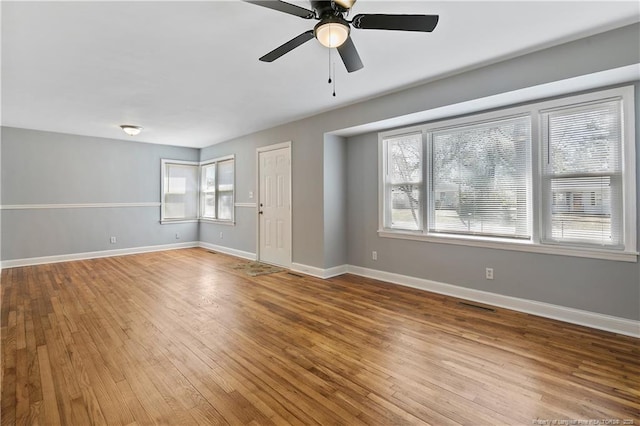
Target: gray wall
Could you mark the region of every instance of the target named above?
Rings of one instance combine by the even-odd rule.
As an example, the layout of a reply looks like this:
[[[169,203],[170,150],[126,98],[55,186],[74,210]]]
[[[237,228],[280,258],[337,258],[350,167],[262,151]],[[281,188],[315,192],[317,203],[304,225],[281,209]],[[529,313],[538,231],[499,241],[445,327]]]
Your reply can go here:
[[[160,202],[161,158],[198,161],[198,149],[184,148],[2,127],[2,205],[124,203]],[[198,223],[161,225],[159,207],[109,207],[105,208],[83,208],[4,210],[2,216],[2,260],[6,260],[148,246],[173,243],[198,241]],[[117,244],[110,244],[110,236],[116,236]],[[180,233],[180,240],[175,239],[176,233]]]
[[[327,258],[326,238],[339,242],[340,225],[336,230],[328,229],[325,220],[325,201],[335,199],[334,188],[325,187],[325,141],[329,134],[339,130],[506,92],[573,77],[633,64],[640,63],[640,23],[547,49],[428,83],[391,94],[241,137],[202,150],[201,159],[212,158],[233,152],[246,152],[248,156],[236,160],[237,177],[245,170],[251,175],[250,182],[237,182],[239,201],[243,202],[244,193],[255,185],[255,147],[288,141],[292,141],[292,170],[293,262],[320,268],[335,267],[341,256],[335,259]],[[255,223],[252,223],[254,239],[251,243],[234,241],[234,247],[255,247]]]
[[[159,201],[160,157],[205,160],[229,154],[236,154],[236,202],[256,202],[248,198],[249,191],[255,192],[255,151],[258,147],[292,141],[293,262],[320,268],[328,268],[345,263],[426,278],[442,282],[640,320],[638,263],[624,263],[377,238],[377,154],[374,134],[355,136],[345,142],[328,135],[340,130],[546,83],[629,65],[640,63],[640,23],[629,26],[437,80],[391,94],[234,139],[200,151],[13,129],[3,129],[2,154],[2,204]],[[3,260],[68,252],[121,248],[107,245],[111,222],[125,233],[132,232],[125,223],[130,220],[144,222],[130,243],[140,245],[174,242],[175,225],[158,225],[158,213],[133,218],[137,213],[133,210],[100,218],[108,224],[97,226],[98,218],[86,209],[81,212],[30,211],[26,213],[4,211],[2,218]],[[236,227],[210,224],[192,225],[182,240],[195,239],[253,253],[256,245],[255,210],[245,207],[236,209]],[[489,282],[477,277],[489,263],[495,268],[496,280]],[[378,250],[379,260],[373,264],[369,259],[371,250]],[[26,232],[36,228],[39,233]]]
[[[509,296],[544,302],[632,319],[640,319],[640,264],[564,256],[540,254],[385,238],[378,237],[378,137],[377,132],[350,138],[347,144],[348,171],[347,182],[348,194],[348,264],[426,279]],[[485,280],[485,267],[494,268],[494,280]],[[377,250],[378,260],[373,262],[370,254]]]
[[[284,142],[285,140],[273,140],[260,143],[256,140],[249,138],[240,143],[224,143],[200,150],[200,162],[228,155],[235,154],[235,203],[256,203],[258,197],[256,185],[256,149],[261,146]],[[200,241],[211,244],[219,245],[253,254],[256,252],[256,219],[257,211],[255,207],[235,207],[235,226],[208,222],[201,222],[200,227]],[[249,198],[249,192],[253,192],[253,198]],[[223,238],[219,238],[222,231]]]
[[[203,160],[235,151],[242,152],[249,146],[248,157],[237,161],[238,176],[245,170],[251,177],[248,183],[238,182],[239,195],[255,185],[255,147],[292,140],[293,232],[293,261],[318,268],[330,268],[344,263],[424,278],[446,283],[632,319],[640,319],[640,285],[638,264],[485,249],[382,238],[377,237],[377,134],[368,134],[350,138],[346,144],[346,161],[341,160],[340,143],[329,134],[344,129],[546,83],[639,63],[640,59],[640,24],[629,26],[430,82],[395,93],[239,138],[203,150]],[[483,280],[485,266],[495,267],[496,278],[492,281]],[[246,247],[255,246],[255,222],[250,222],[252,240]],[[347,223],[337,218],[346,205]],[[371,250],[378,251],[379,261],[370,261]],[[347,176],[346,184],[340,189],[339,176]],[[347,247],[347,259],[339,248]],[[333,165],[344,164],[343,170]]]
[[[347,233],[347,173],[347,151],[345,138],[327,134],[324,141],[324,153],[323,158],[324,172],[324,267],[329,268],[341,265],[347,264],[347,248],[348,244]]]

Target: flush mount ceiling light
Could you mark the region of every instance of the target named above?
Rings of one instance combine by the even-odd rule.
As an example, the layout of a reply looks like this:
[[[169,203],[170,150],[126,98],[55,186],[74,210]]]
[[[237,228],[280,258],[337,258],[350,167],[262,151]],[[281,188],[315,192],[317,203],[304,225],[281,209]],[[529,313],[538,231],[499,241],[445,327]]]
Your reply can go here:
[[[349,36],[350,30],[349,24],[341,18],[331,18],[330,19],[326,19],[320,22],[314,29],[315,36],[320,43],[326,47],[331,48],[336,48],[342,45],[346,41]]]
[[[134,136],[138,135],[141,131],[143,127],[132,125],[121,125],[120,127],[124,132],[130,136]]]

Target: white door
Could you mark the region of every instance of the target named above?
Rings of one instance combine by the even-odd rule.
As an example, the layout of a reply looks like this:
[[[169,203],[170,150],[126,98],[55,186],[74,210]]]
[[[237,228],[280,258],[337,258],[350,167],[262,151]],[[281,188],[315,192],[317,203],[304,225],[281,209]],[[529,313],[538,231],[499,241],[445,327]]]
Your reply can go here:
[[[277,149],[258,152],[259,198],[258,202],[259,250],[259,260],[268,263],[286,267],[290,267],[291,261],[291,219],[290,196],[290,149],[288,147]]]

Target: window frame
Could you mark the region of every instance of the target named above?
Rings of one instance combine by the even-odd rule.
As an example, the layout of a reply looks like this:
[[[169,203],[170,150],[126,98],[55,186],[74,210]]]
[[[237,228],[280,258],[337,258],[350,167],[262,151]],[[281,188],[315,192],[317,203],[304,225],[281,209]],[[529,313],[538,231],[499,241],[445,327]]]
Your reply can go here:
[[[171,223],[182,223],[197,222],[199,218],[199,162],[167,159],[161,159],[161,189],[160,187],[161,204],[160,208],[161,212],[160,221],[162,224]],[[166,173],[168,165],[189,166],[196,168],[196,216],[189,218],[166,218],[166,183],[167,177]]]
[[[199,221],[223,224],[235,224],[235,197],[236,187],[235,183],[236,179],[235,174],[236,167],[235,166],[235,155],[229,155],[204,161],[200,163],[200,171],[199,176],[202,180],[202,172],[204,168],[215,164],[215,188],[214,192],[215,196],[215,218],[205,217],[203,215],[202,206],[204,193],[202,190],[202,182],[200,182],[199,189],[199,200],[200,204],[199,211]],[[219,204],[218,197],[221,191],[219,189],[219,170],[218,163],[232,160],[233,170],[233,183],[231,207],[231,219],[218,219],[219,214],[218,212]]]
[[[634,87],[627,85],[610,89],[602,89],[580,94],[570,94],[548,100],[535,100],[519,106],[507,106],[487,112],[479,111],[465,115],[387,131],[378,133],[378,187],[378,236],[383,237],[509,250],[633,262],[637,262],[637,242],[635,138],[635,110]],[[603,101],[610,98],[620,98],[622,102],[622,143],[620,148],[622,158],[623,232],[624,250],[545,242],[542,236],[545,223],[545,213],[543,209],[549,207],[543,192],[544,165],[541,159],[543,155],[542,136],[542,111],[591,102]],[[431,182],[432,149],[430,140],[432,132],[442,129],[507,118],[529,114],[531,123],[528,165],[529,172],[528,205],[529,223],[531,239],[519,240],[507,238],[440,233],[434,234],[429,232],[433,203],[433,194]],[[387,157],[385,139],[422,131],[423,137],[423,210],[422,229],[410,231],[387,227],[386,179],[386,165]]]
[[[235,225],[235,204],[236,182],[235,169],[236,171],[235,154],[224,156],[199,162],[195,161],[190,161],[167,159],[161,159],[160,218],[160,224],[166,224],[204,222],[208,222],[226,225]],[[195,218],[175,219],[165,217],[165,210],[166,206],[165,199],[166,166],[171,164],[182,165],[195,167],[197,176],[196,185],[196,210],[197,214]],[[232,160],[233,170],[233,183],[231,207],[231,219],[221,219],[204,217],[202,210],[203,204],[202,177],[203,168],[212,164],[216,164],[216,188],[215,192],[216,202],[215,208],[217,217],[218,207],[218,170],[217,163]]]
[[[394,183],[385,181],[385,197],[392,199],[393,187],[399,185],[417,185],[422,187],[419,193],[419,217],[418,230],[389,226],[387,227],[390,229],[406,232],[421,232],[421,228],[424,227],[426,211],[424,203],[426,199],[425,188],[425,169],[424,164],[421,164],[421,167],[420,182],[410,182]],[[396,138],[408,138],[420,134],[422,138],[421,151],[421,163],[424,161],[425,156],[424,152],[425,148],[424,143],[424,136],[421,131],[410,131],[395,135]],[[385,223],[391,224],[393,206],[392,208],[392,202],[389,204],[384,206],[384,211]],[[389,177],[389,158],[385,155],[384,166],[385,177]]]

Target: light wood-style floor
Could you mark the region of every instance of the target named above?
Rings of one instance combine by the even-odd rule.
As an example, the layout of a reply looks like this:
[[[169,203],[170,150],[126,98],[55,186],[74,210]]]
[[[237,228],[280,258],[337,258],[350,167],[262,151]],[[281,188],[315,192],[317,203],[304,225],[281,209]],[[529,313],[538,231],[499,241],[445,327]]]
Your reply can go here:
[[[2,270],[2,383],[1,410],[2,425],[19,424],[115,425],[188,424],[334,424],[535,425],[570,420],[640,425],[640,340],[500,309],[494,313],[458,304],[459,300],[349,275],[323,280],[283,272],[251,278],[231,267],[243,260],[201,249],[185,249],[172,251]]]

